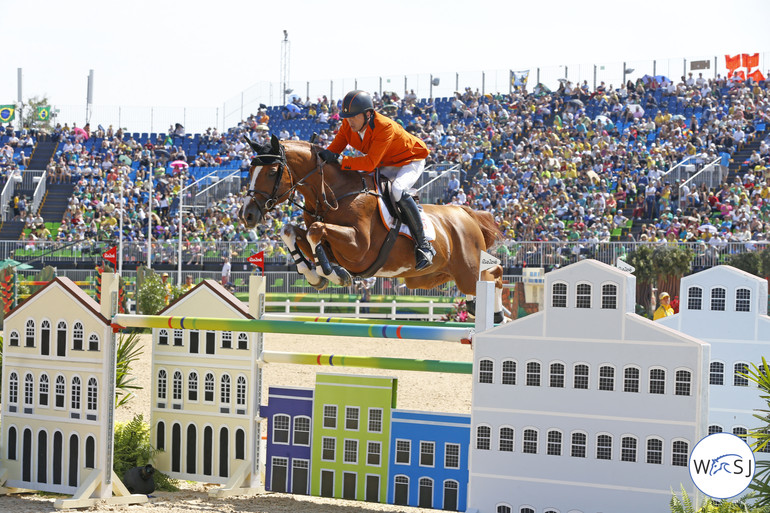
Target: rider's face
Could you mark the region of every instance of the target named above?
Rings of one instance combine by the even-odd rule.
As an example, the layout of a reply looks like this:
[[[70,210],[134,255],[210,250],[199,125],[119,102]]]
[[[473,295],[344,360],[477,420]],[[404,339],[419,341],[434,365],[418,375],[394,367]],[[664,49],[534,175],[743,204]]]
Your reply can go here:
[[[360,113],[352,117],[346,118],[352,130],[356,132],[360,131],[363,127],[365,123],[365,113]]]

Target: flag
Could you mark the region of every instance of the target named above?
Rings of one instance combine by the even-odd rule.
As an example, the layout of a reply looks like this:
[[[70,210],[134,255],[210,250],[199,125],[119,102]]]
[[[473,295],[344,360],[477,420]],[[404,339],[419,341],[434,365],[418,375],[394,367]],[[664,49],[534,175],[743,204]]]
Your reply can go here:
[[[526,88],[527,82],[528,80],[529,70],[523,71],[515,71],[511,70],[510,75],[511,73],[511,84],[515,87],[519,87]]]
[[[40,121],[46,121],[49,119],[50,115],[50,111],[51,107],[49,106],[44,106],[40,107],[37,107],[37,119]]]
[[[0,105],[0,122],[7,123],[13,121],[15,117],[15,105]]]
[[[759,66],[759,52],[754,54],[742,54],[742,63],[743,67],[750,69]]]
[[[725,54],[725,61],[726,67],[730,73],[739,67],[740,67],[740,55],[730,56]]]
[[[103,253],[102,257],[109,262],[113,264],[113,266],[117,266],[117,247],[113,247]]]
[[[761,82],[765,80],[765,77],[759,69],[756,69],[756,70],[749,74],[747,78],[751,78],[754,82]]]
[[[254,265],[260,269],[264,276],[264,251],[261,251],[249,257],[247,260]]]

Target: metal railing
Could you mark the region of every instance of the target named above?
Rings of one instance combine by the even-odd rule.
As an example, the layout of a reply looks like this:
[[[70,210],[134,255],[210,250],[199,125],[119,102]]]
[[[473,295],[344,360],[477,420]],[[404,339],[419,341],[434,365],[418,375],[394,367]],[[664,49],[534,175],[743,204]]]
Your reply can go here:
[[[47,183],[46,171],[42,171],[38,182],[35,188],[31,205],[30,212],[37,213],[45,196],[46,191]]]
[[[230,170],[229,174],[221,178],[217,177],[212,177],[213,183],[194,194],[190,201],[190,208],[197,210],[204,210],[213,204],[225,198],[230,194],[239,195],[241,188],[241,170]]]
[[[679,186],[679,198],[682,199],[682,189],[686,184],[690,191],[705,185],[709,188],[714,189],[718,188],[724,181],[728,174],[730,168],[720,165],[721,157],[714,160],[708,164],[702,167],[702,169],[692,176]]]
[[[686,157],[680,162],[674,166],[660,177],[661,183],[669,182],[670,183],[679,183],[682,178],[688,179],[695,175],[706,157],[706,154],[702,153]]]
[[[9,221],[13,219],[13,209],[10,205],[10,202],[14,195],[16,182],[12,176],[8,177],[0,195],[0,210],[2,213],[2,221]]]
[[[432,166],[424,171],[416,185],[421,204],[430,204],[445,203],[447,199],[448,189],[448,183],[453,172],[459,172],[460,164],[443,163]]]

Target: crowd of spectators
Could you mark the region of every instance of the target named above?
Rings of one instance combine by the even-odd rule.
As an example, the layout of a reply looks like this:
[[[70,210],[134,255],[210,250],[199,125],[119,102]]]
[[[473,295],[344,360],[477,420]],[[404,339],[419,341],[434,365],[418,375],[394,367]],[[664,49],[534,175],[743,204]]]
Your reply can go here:
[[[615,87],[601,83],[595,90],[564,80],[556,92],[539,85],[532,92],[521,88],[507,94],[482,94],[467,88],[448,100],[418,99],[413,90],[400,97],[394,93],[372,94],[377,108],[426,141],[431,151],[429,163],[455,165],[443,201],[493,212],[508,241],[578,242],[592,245],[618,238],[663,243],[670,241],[700,241],[708,250],[733,242],[765,241],[770,231],[770,146],[764,140],[735,178],[714,188],[684,179],[672,181],[666,172],[685,159],[704,164],[717,160],[726,164],[736,151],[765,134],[761,131],[770,116],[770,96],[767,85],[690,76],[677,81],[642,79]],[[208,167],[234,163],[245,169],[252,153],[243,136],[265,143],[272,129],[283,139],[299,139],[282,122],[302,120],[310,122],[322,147],[329,143],[339,122],[339,104],[324,97],[313,102],[296,98],[272,120],[265,106],[222,134],[213,128],[200,135],[199,151],[190,155],[176,142],[187,137],[179,124],[154,141],[139,142],[121,130],[59,126],[53,134],[63,142],[48,167],[49,182],[74,182],[75,193],[56,233],[41,237],[82,243],[117,238],[122,197],[124,241],[146,241],[151,222],[153,239],[159,244],[158,260],[176,262],[175,245],[160,243],[178,239],[179,191],[193,180],[186,166],[167,167],[172,160]],[[185,263],[195,264],[216,247],[216,241],[231,241],[235,250],[255,247],[266,251],[268,257],[286,255],[277,232],[285,222],[302,222],[297,208],[285,204],[266,217],[264,226],[248,230],[237,219],[244,195],[231,193],[206,208],[183,214]],[[150,207],[150,174],[155,177]],[[637,230],[627,229],[636,220]]]

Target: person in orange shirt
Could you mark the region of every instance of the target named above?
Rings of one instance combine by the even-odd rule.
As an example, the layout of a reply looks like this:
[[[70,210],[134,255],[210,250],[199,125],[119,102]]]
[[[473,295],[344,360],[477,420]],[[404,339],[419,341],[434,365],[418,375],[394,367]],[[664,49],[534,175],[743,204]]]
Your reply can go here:
[[[365,91],[355,90],[348,93],[343,100],[340,115],[343,119],[340,129],[328,148],[320,151],[318,156],[325,162],[338,162],[343,170],[353,170],[372,173],[379,167],[381,173],[391,181],[391,199],[399,207],[415,241],[416,271],[430,266],[435,252],[425,236],[418,206],[408,192],[423,172],[429,151],[423,141],[408,132],[398,123],[375,111],[371,96]],[[351,157],[340,155],[348,145],[363,153],[363,156]]]

